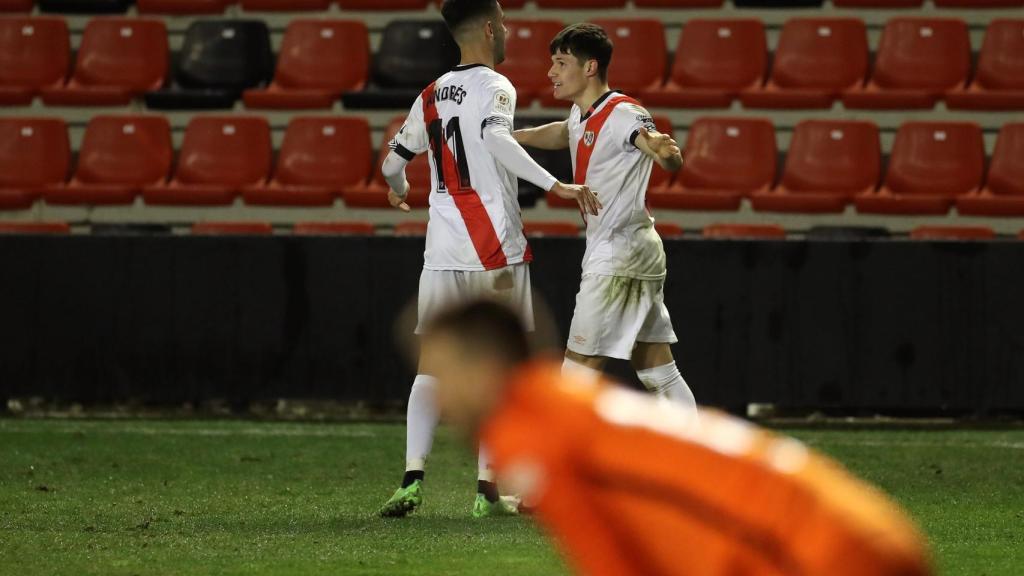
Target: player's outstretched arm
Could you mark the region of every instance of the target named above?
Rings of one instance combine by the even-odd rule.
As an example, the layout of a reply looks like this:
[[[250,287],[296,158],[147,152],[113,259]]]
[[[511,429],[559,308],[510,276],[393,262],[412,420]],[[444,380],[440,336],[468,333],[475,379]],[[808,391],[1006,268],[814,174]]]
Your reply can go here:
[[[517,130],[513,133],[514,138],[522,145],[548,150],[557,150],[569,148],[569,138],[567,121],[559,121],[536,127]]]
[[[681,151],[676,141],[667,135],[641,127],[635,141],[637,148],[650,157],[666,170],[674,172],[679,170],[683,164]]]
[[[390,205],[405,212],[410,212],[410,207],[405,201],[409,192],[410,186],[406,178],[405,167],[408,161],[392,150],[386,157],[381,169],[384,177],[389,186],[388,199]]]

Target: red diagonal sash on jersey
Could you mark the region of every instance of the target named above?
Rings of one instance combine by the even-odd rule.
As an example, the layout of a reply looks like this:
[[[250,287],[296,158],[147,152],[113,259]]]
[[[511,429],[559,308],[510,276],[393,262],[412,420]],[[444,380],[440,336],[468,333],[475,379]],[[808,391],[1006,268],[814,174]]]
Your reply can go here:
[[[597,145],[598,137],[603,126],[617,105],[624,102],[639,105],[638,100],[622,95],[610,99],[600,111],[591,115],[583,124],[583,134],[577,145],[576,164],[573,181],[577,184],[585,184],[591,157]],[[587,142],[587,132],[592,132],[593,136],[588,146]],[[581,214],[586,224],[586,218],[581,209]]]
[[[492,222],[477,192],[471,187],[462,187],[457,165],[446,139],[442,137],[441,140],[443,165],[441,170],[448,193],[459,210],[482,265],[489,271],[507,266],[507,259]],[[424,124],[428,125],[439,118],[434,95],[434,85],[433,83],[422,92]],[[435,143],[431,141],[429,146],[434,147]]]

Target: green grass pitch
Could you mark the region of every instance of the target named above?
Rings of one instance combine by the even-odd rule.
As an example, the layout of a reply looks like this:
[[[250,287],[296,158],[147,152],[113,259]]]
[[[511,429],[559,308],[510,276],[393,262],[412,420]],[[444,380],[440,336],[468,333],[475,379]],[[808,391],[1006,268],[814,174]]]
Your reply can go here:
[[[475,459],[442,429],[427,477],[425,507],[412,518],[386,521],[372,515],[399,481],[404,451],[404,426],[396,424],[308,424],[240,422],[0,420],[0,573],[13,575],[318,574],[400,575],[461,574],[558,574],[566,571],[556,552],[526,518],[473,520],[469,516],[475,485]],[[842,461],[853,471],[882,487],[908,508],[930,538],[941,575],[1024,575],[1024,430],[997,431],[791,430],[792,434]]]

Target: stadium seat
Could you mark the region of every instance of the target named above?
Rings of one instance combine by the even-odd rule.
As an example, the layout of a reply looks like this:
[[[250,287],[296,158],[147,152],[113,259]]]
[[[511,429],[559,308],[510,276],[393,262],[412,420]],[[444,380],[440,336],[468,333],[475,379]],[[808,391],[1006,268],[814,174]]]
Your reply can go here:
[[[881,153],[878,126],[868,121],[845,121],[807,120],[799,123],[793,132],[781,181],[773,190],[751,195],[752,206],[756,211],[811,213],[841,213],[855,196],[874,191],[879,182]]]
[[[143,188],[143,196],[147,204],[160,205],[230,205],[243,187],[265,181],[270,170],[271,158],[271,146],[269,125],[265,117],[233,116],[203,116],[195,118],[188,124],[179,156],[176,171],[170,182]]]
[[[97,116],[90,120],[81,144],[75,173],[67,186],[48,190],[43,194],[47,204],[131,204],[146,185],[163,183],[168,177],[173,156],[169,121],[163,116]]]
[[[646,90],[639,95],[646,106],[684,108],[727,108],[740,91],[759,86],[763,79],[767,60],[766,37],[763,23],[757,19],[712,20],[693,19],[685,23],[675,52],[675,57],[667,84]]]
[[[31,12],[35,4],[34,0],[0,0],[0,12],[6,13],[15,12]]]
[[[458,64],[461,52],[442,21],[435,20],[400,21],[396,20],[388,23],[384,30],[378,51],[374,59],[371,74],[371,85],[364,90],[347,92],[341,97],[345,107],[355,109],[408,109],[423,89]]]
[[[909,235],[911,239],[924,240],[987,240],[995,237],[995,233],[991,228],[982,226],[920,226],[913,229]]]
[[[734,5],[738,8],[755,8],[759,9],[768,8],[809,8],[820,7],[824,0],[733,0]]]
[[[295,20],[290,23],[284,35],[274,78],[268,89],[247,89],[243,96],[248,108],[294,109],[331,108],[343,92],[362,89],[366,81],[370,60],[368,31],[364,23],[356,21],[324,20]]]
[[[228,5],[234,4],[235,0],[137,0],[136,6],[139,13],[144,14],[187,15],[204,15],[223,14]]]
[[[647,196],[652,206],[665,208],[699,210],[738,210],[743,196],[767,190],[771,187],[776,173],[776,148],[774,128],[769,120],[752,118],[702,118],[695,121],[691,127],[684,150],[684,165],[671,186],[661,190],[651,190]]]
[[[735,239],[783,239],[787,236],[785,230],[780,226],[772,224],[757,225],[737,224],[714,224],[703,228],[702,235],[706,238]]]
[[[621,8],[625,7],[626,0],[536,0],[537,6],[543,9],[598,9]]]
[[[197,20],[192,23],[186,31],[172,86],[164,90],[149,92],[145,95],[146,106],[153,109],[215,109],[232,108],[245,89],[265,85],[273,74],[273,57],[271,50],[269,31],[265,22],[258,20]]]
[[[1005,124],[1000,132],[990,164],[986,184],[980,193],[958,197],[956,203],[958,212],[963,215],[1000,216],[1024,216],[1024,123]]]
[[[924,0],[833,0],[833,5],[838,8],[913,8],[922,6]]]
[[[69,32],[64,19],[52,17],[9,17],[0,19],[0,105],[17,106],[28,106],[42,88],[62,85],[68,73],[70,58]]]
[[[367,182],[357,184],[344,188],[342,195],[347,206],[354,207],[387,208],[393,209],[387,201],[388,187],[379,168],[390,151],[387,145],[402,126],[405,119],[404,115],[392,119],[386,129],[380,152],[371,169],[371,173]],[[420,154],[406,166],[406,176],[410,186],[410,193],[405,201],[412,207],[427,207],[431,187],[431,177],[427,154]]]
[[[977,69],[972,82],[966,89],[959,89],[948,92],[945,97],[948,109],[1024,110],[1024,19],[998,19],[992,21],[988,26],[977,64]]]
[[[995,8],[1024,7],[1024,0],[934,0],[936,7],[945,8]]]
[[[293,232],[297,235],[356,235],[371,236],[375,234],[375,227],[371,222],[354,221],[350,222],[299,222],[294,225]]]
[[[337,0],[338,6],[343,10],[361,11],[360,10],[368,11],[423,10],[427,8],[431,0]]]
[[[64,14],[123,14],[131,4],[131,0],[40,0],[38,4],[41,11]]]
[[[684,230],[680,225],[673,223],[666,223],[656,222],[654,228],[663,239],[674,238],[678,238],[684,236]]]
[[[634,0],[633,4],[637,7],[644,8],[720,8],[725,0]]]
[[[278,156],[275,174],[269,182],[247,187],[243,190],[243,198],[248,205],[284,205],[329,206],[340,196],[344,188],[362,183],[368,178],[372,159],[369,124],[364,118],[310,117],[296,117],[289,124]]]
[[[29,208],[41,194],[50,188],[62,185],[67,177],[70,160],[70,146],[65,121],[54,118],[19,118],[5,117],[0,119],[0,209],[8,210]]]
[[[191,228],[192,235],[212,235],[216,236],[227,235],[271,235],[273,231],[272,225],[268,222],[226,222],[209,221],[194,223]]]
[[[98,18],[89,21],[83,34],[73,74],[66,84],[42,89],[41,94],[44,104],[52,106],[104,106],[127,105],[136,97],[149,90],[159,89],[164,83],[167,74],[168,52],[167,31],[162,20],[134,18]]]
[[[240,0],[240,5],[243,10],[255,12],[266,11],[282,11],[289,12],[312,11],[327,11],[331,3],[331,0]]]
[[[888,21],[882,34],[872,76],[867,85],[846,91],[842,99],[846,108],[893,109],[931,108],[946,91],[965,86],[971,66],[971,47],[966,24],[962,20],[950,19],[895,18]]]
[[[854,200],[858,212],[886,214],[946,214],[956,196],[975,192],[981,187],[984,165],[984,146],[979,126],[971,122],[906,122],[898,129],[883,186],[876,192],[858,196]]]
[[[571,222],[557,221],[552,222],[523,222],[523,231],[526,236],[533,237],[575,237],[579,235],[580,231],[579,225]]]
[[[867,32],[863,21],[852,18],[821,19],[813,18],[794,18],[786,22],[782,30],[769,81],[762,87],[752,88],[741,93],[740,98],[745,107],[762,108],[830,108],[843,91],[862,85],[868,70],[868,55]]]
[[[565,27],[561,22],[553,20],[506,20],[506,26],[509,31],[506,49],[506,60],[496,70],[506,76],[516,88],[517,96],[517,107],[526,108],[538,97],[543,94],[551,94],[553,87],[546,74],[551,66],[549,44],[552,38]]]
[[[68,223],[59,221],[45,222],[4,222],[0,221],[0,234],[69,234],[71,230]]]
[[[428,223],[421,221],[406,221],[395,224],[394,233],[397,236],[424,236],[426,235]]]

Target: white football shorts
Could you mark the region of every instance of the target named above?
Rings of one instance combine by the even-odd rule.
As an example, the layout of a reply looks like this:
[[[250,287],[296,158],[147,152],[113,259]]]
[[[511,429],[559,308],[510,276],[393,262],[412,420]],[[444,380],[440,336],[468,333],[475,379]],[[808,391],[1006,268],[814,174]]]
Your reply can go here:
[[[587,356],[601,356],[627,360],[631,358],[634,346],[637,342],[654,343],[677,343],[677,339],[664,300],[664,280],[644,280],[626,277],[595,275],[583,275],[577,296],[575,310],[570,329],[567,348],[575,353]]]
[[[431,270],[423,269],[420,280],[418,298],[418,322],[415,333],[420,335],[432,319],[452,306],[480,299],[489,299],[505,305],[518,312],[527,331],[534,331],[534,318],[529,267],[528,263],[521,263],[494,270],[481,271]]]

